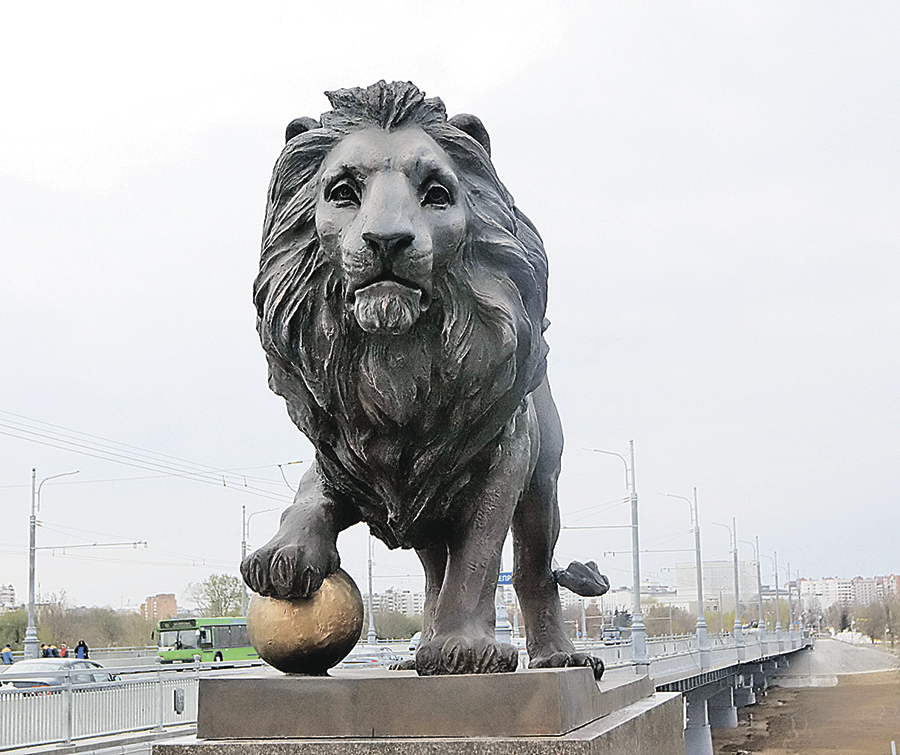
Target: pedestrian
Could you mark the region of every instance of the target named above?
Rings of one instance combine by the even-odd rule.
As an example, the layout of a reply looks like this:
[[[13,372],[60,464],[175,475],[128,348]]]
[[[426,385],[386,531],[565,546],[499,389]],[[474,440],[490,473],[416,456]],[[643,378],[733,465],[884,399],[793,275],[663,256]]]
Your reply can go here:
[[[68,649],[66,644],[65,643],[61,643],[59,651],[60,657],[64,658],[68,656]]]
[[[8,665],[13,663],[13,656],[11,648],[9,644],[10,643],[6,643],[0,652],[0,657],[2,657],[2,664]]]
[[[41,657],[51,657],[51,653],[50,649],[48,645],[41,643]]]
[[[77,658],[83,659],[87,659],[89,656],[89,649],[84,640],[79,640],[79,641],[75,648],[75,654]]]
[[[50,647],[50,656],[56,658],[60,657],[60,653],[58,648],[55,644],[51,644]]]

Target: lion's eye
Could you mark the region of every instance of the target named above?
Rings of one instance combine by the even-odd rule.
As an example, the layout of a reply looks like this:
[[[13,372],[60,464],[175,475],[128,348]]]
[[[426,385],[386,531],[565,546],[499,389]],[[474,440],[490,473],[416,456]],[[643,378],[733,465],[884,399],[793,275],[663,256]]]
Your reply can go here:
[[[357,191],[347,180],[339,182],[330,188],[327,194],[327,201],[341,205],[359,205],[360,201]]]
[[[422,206],[434,206],[441,207],[451,205],[453,201],[449,190],[439,184],[433,184],[426,192],[422,200]]]

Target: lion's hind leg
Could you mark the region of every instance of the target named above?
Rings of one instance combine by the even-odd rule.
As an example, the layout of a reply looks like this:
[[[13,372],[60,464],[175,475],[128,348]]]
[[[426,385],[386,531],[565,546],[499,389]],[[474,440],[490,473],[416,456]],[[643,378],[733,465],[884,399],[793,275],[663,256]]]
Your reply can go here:
[[[525,619],[527,648],[531,668],[575,666],[587,666],[592,668],[597,679],[603,674],[603,663],[599,658],[576,651],[565,630],[556,576],[552,567],[552,559],[560,528],[557,487],[562,449],[562,430],[557,411],[546,380],[533,394],[540,430],[540,451],[529,485],[516,508],[513,520],[514,558],[514,584]],[[589,568],[587,575],[571,565],[564,573],[563,581],[569,576],[589,582],[594,575]]]

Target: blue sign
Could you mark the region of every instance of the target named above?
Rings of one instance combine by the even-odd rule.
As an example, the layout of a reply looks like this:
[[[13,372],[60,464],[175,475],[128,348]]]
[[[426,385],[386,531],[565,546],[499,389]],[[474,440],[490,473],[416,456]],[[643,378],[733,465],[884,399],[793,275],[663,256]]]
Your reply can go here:
[[[500,572],[498,580],[498,585],[512,585],[512,572]]]

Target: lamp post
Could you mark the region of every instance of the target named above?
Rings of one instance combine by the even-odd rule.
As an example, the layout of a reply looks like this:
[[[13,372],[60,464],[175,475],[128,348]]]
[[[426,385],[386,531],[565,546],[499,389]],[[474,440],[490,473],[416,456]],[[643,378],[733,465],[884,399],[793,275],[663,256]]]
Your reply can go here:
[[[736,522],[734,516],[731,527],[724,524],[719,524],[716,526],[721,526],[729,530],[732,547],[734,588],[735,618],[733,628],[733,632],[738,655],[738,660],[742,660],[742,652],[744,645],[742,631],[742,625],[740,616],[739,587],[738,548],[738,544],[736,532]]]
[[[619,453],[598,449],[585,449],[595,452],[615,456],[621,459],[625,465],[626,483],[630,491],[632,542],[633,582],[632,648],[633,660],[639,673],[644,672],[649,664],[646,648],[646,631],[641,610],[638,514],[638,501],[635,482],[634,457],[634,440],[629,440],[629,447],[630,467],[628,459]]]
[[[765,620],[762,593],[762,588],[760,562],[760,557],[758,543],[758,535],[755,538],[755,544],[748,541],[740,541],[752,546],[754,550],[754,559],[756,563],[758,600],[758,639],[761,646],[761,650],[765,650],[764,646],[767,641],[766,625]]]
[[[40,492],[44,483],[50,480],[65,476],[77,474],[77,470],[50,476],[36,483],[36,469],[32,468],[32,479],[31,513],[29,521],[29,588],[28,623],[24,640],[24,658],[38,658],[38,641],[35,620],[35,565],[36,543],[36,511],[39,510]]]
[[[789,619],[789,626],[788,637],[790,642],[793,642],[794,634],[793,592],[791,586],[791,571],[790,562],[787,562],[787,585],[788,597]]]
[[[780,617],[780,597],[778,577],[777,552],[776,550],[774,553],[774,568],[776,615],[776,620],[775,629],[779,650],[783,650],[783,644],[782,627]]]
[[[376,644],[377,640],[377,636],[374,623],[373,605],[373,577],[372,572],[373,550],[373,538],[370,532],[368,535],[368,621],[367,644],[372,645]]]
[[[663,494],[671,497],[675,497],[686,501],[690,505],[695,541],[696,579],[698,603],[698,612],[696,624],[696,633],[700,655],[701,668],[707,668],[709,664],[709,655],[710,649],[708,639],[708,630],[704,613],[701,546],[697,490],[696,485],[693,489],[693,501],[686,497],[674,494]]]
[[[242,505],[242,546],[241,555],[242,563],[247,555],[247,543],[250,521],[255,515],[274,511],[277,507],[270,508],[253,512],[248,516],[246,512],[246,505]],[[242,616],[246,617],[248,610],[248,595],[246,583],[242,581]]]

